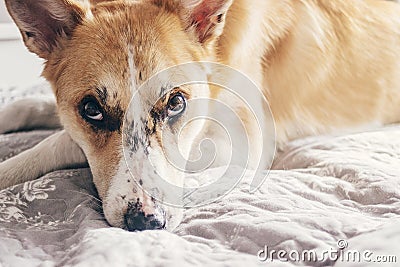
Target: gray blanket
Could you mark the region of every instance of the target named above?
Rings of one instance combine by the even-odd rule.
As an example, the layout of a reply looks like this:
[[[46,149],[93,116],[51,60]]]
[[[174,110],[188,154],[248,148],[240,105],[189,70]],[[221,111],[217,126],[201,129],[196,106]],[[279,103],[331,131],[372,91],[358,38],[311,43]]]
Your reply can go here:
[[[68,250],[80,241],[85,233],[89,230],[108,226],[102,215],[101,204],[96,195],[96,191],[91,179],[90,169],[79,169],[77,170],[62,170],[48,174],[40,179],[16,186],[0,191],[0,262],[5,266],[36,266],[43,261],[62,260]],[[0,162],[27,149],[52,133],[51,131],[37,131],[33,132],[10,134],[0,136]]]
[[[302,265],[325,266],[377,266],[378,262],[387,262],[383,266],[397,266],[400,262],[400,153],[400,125],[363,133],[341,136],[314,137],[293,142],[278,156],[266,182],[255,194],[249,194],[246,179],[226,197],[207,206],[185,211],[183,222],[173,233],[162,231],[151,231],[132,233],[109,227],[102,214],[101,205],[92,182],[89,169],[61,170],[47,175],[37,180],[0,191],[0,266],[208,266],[266,266],[283,266]],[[49,135],[52,131],[35,131],[0,136],[0,160],[4,160],[32,146]],[[22,96],[3,90],[0,95],[5,103],[10,101],[10,94],[15,99]],[[317,259],[302,258],[300,253],[315,253]],[[270,254],[271,250],[287,252],[282,258]],[[334,250],[339,253],[339,257],[327,257],[327,252]],[[348,258],[346,252],[353,252],[361,258]],[[210,177],[215,170],[209,170]]]

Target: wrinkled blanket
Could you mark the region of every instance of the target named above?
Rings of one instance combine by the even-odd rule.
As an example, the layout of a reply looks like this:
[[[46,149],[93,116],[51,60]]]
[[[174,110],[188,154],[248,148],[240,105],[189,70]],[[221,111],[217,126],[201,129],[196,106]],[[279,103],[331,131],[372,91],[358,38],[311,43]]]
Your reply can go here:
[[[0,191],[0,266],[249,266],[282,266],[301,265],[324,266],[375,266],[379,263],[386,262],[383,266],[400,266],[400,126],[391,126],[369,132],[340,136],[313,137],[292,142],[278,155],[265,183],[253,195],[247,192],[249,185],[246,179],[226,197],[206,206],[186,210],[182,224],[171,233],[166,231],[149,231],[132,233],[110,227],[104,219],[100,201],[96,194],[89,169],[61,170],[48,174],[42,178]],[[55,131],[34,131],[0,135],[0,162],[34,145]],[[31,90],[0,89],[0,107],[13,100],[32,94],[49,94],[48,88],[39,86]],[[211,176],[214,170],[209,170]]]

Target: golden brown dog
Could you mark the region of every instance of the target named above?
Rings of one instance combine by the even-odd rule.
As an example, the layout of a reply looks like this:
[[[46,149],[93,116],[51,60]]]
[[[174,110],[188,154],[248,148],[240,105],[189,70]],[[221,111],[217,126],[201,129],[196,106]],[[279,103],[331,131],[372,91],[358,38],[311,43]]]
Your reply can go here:
[[[269,103],[275,122],[278,145],[295,138],[337,131],[398,122],[400,118],[400,7],[397,3],[381,0],[142,0],[96,1],[92,4],[61,0],[6,0],[7,8],[18,26],[28,49],[46,60],[43,75],[51,84],[56,98],[59,117],[65,130],[49,138],[31,150],[0,164],[0,188],[35,178],[50,170],[84,164],[87,158],[93,174],[93,179],[104,205],[105,217],[111,225],[133,230],[156,229],[179,222],[179,216],[144,193],[140,186],[130,181],[122,150],[123,120],[133,96],[150,77],[166,68],[189,62],[209,61],[225,64],[246,74],[262,91]],[[175,151],[178,145],[172,140],[184,117],[193,110],[211,111],[207,105],[190,104],[190,100],[196,98],[225,99],[222,90],[207,85],[151,89],[140,93],[131,124],[132,154],[135,161],[132,175],[145,186],[152,178],[149,161],[172,182],[182,183],[182,179],[167,163],[163,151]],[[27,105],[36,111],[47,126],[57,125],[42,114],[51,114],[49,103],[26,101],[7,107],[0,115],[1,123]],[[255,151],[250,160],[262,161],[258,133],[252,124],[250,111],[239,105],[235,107],[242,118],[251,137],[250,148]],[[181,132],[183,140],[179,147],[183,155],[188,155],[196,139],[206,124],[199,123]],[[18,119],[1,126],[0,131],[5,132],[24,128],[26,121],[31,121],[31,127],[41,123],[30,120],[34,113],[21,112]],[[197,73],[203,77],[217,75],[200,66]],[[260,106],[255,108],[258,113],[269,112],[260,99]],[[261,131],[271,131],[269,122],[262,124]]]

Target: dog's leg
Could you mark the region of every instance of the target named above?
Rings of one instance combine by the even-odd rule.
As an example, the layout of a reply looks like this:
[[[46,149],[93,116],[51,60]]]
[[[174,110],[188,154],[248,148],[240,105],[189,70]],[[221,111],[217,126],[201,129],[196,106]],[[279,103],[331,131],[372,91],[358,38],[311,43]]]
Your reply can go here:
[[[79,147],[64,130],[50,136],[34,147],[19,154],[1,163],[0,164],[0,189],[3,189],[13,185],[21,183],[35,179],[46,173],[60,169],[82,167],[87,165],[86,158]]]
[[[28,98],[26,99],[18,100],[6,106],[0,110],[0,134],[10,132],[21,130],[28,130],[41,128],[50,129],[62,128],[57,113],[55,99],[45,98]]]

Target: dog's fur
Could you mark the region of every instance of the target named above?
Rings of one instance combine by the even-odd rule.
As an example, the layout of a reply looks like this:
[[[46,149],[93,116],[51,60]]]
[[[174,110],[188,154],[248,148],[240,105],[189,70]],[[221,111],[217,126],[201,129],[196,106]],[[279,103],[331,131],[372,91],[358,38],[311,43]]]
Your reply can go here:
[[[89,5],[65,0],[6,0],[8,9],[19,28],[28,49],[46,60],[43,76],[50,82],[57,100],[58,113],[65,131],[52,136],[36,147],[0,164],[0,188],[35,178],[46,172],[62,167],[71,167],[85,164],[86,156],[93,174],[93,179],[104,205],[105,217],[112,226],[124,227],[124,216],[130,203],[139,199],[146,215],[154,213],[157,205],[133,183],[127,183],[126,167],[122,161],[121,134],[122,120],[132,96],[141,84],[162,69],[190,61],[211,61],[225,64],[244,72],[261,88],[270,105],[275,120],[277,141],[282,144],[295,138],[341,130],[354,129],[398,122],[400,117],[400,7],[397,3],[381,0],[146,0],[95,1],[101,3]],[[169,142],[158,137],[162,125],[152,124],[147,109],[142,108],[137,116],[143,122],[134,129],[150,148],[150,155],[138,153],[135,177],[145,184],[149,178],[143,162],[152,157],[161,163],[160,168],[173,177],[174,172],[165,167],[161,151],[169,146]],[[14,121],[6,119],[26,105],[31,105],[38,113],[49,114],[52,107],[28,101],[7,107],[0,115],[0,131],[5,132],[26,128],[25,121],[32,116],[31,112]],[[84,120],[79,111],[81,100],[88,96],[96,98],[106,113],[108,124],[99,128]],[[216,99],[222,97],[218,90],[207,87],[204,96]],[[187,138],[184,144],[187,154],[194,140]],[[187,98],[194,97],[194,88],[187,88]],[[245,122],[249,113],[245,110],[240,111]],[[183,134],[187,137],[199,129],[193,129]],[[152,92],[142,98],[152,100]],[[42,123],[30,123],[32,128]],[[49,122],[50,127],[58,122]],[[152,128],[153,132],[142,130]],[[160,103],[160,109],[166,104]]]

